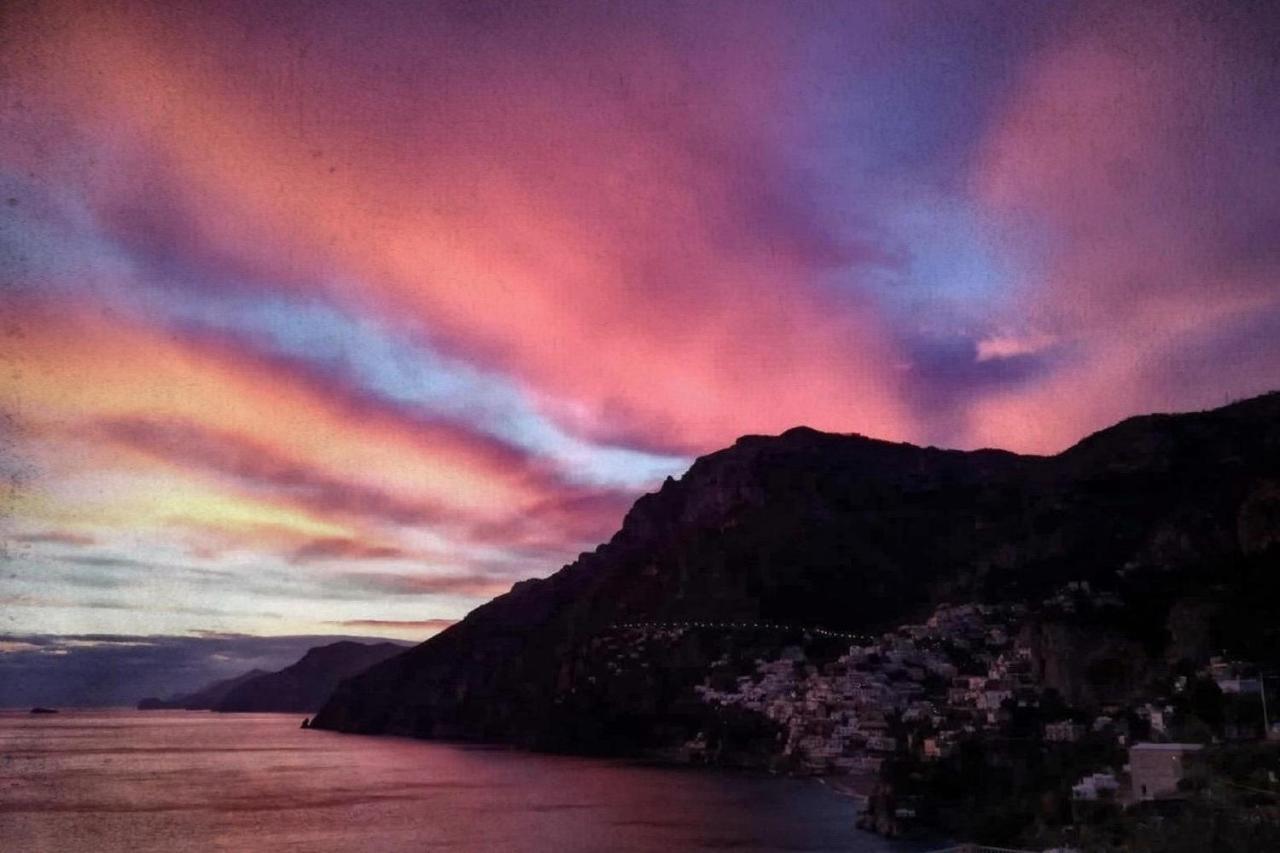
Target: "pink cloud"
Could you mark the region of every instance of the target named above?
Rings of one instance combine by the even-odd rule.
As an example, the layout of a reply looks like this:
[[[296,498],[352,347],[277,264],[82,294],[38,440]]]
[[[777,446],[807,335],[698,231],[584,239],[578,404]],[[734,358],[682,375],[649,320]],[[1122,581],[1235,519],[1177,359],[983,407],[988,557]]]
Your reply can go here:
[[[692,15],[688,27],[716,29],[718,47],[695,61],[645,16],[579,12],[567,32],[555,17],[496,22],[492,39],[458,38],[474,22],[447,16],[431,25],[411,17],[366,34],[402,73],[390,74],[344,34],[313,18],[308,51],[288,78],[277,75],[281,39],[294,37],[281,20],[246,39],[238,23],[192,11],[171,15],[101,10],[68,19],[38,44],[59,58],[28,82],[74,130],[60,155],[30,152],[25,163],[70,162],[79,141],[108,160],[86,176],[88,196],[105,224],[132,221],[129,211],[153,198],[181,198],[178,217],[205,257],[233,258],[283,287],[346,281],[335,297],[429,329],[446,347],[517,377],[564,426],[597,440],[706,451],[747,432],[778,432],[797,422],[901,438],[913,429],[891,370],[900,358],[873,305],[817,286],[831,271],[884,260],[883,253],[833,237],[792,200],[789,170],[769,153],[779,131],[768,113],[786,106],[786,67],[760,60],[785,49],[785,19],[762,10],[725,19]]]
[[[304,562],[316,560],[375,560],[394,559],[407,556],[404,549],[394,546],[359,541],[348,538],[331,537],[311,540],[296,548],[291,555],[292,562]]]
[[[306,291],[425,330],[444,350],[512,375],[559,424],[594,440],[689,451],[715,448],[746,432],[777,432],[797,424],[904,439],[936,435],[898,336],[875,301],[822,286],[829,277],[892,264],[895,254],[824,226],[784,142],[795,139],[797,33],[820,22],[767,7],[654,16],[622,8],[391,15],[357,22],[286,8],[245,28],[241,19],[196,6],[77,9],[55,5],[18,20],[31,37],[8,85],[41,98],[43,115],[26,117],[5,165],[82,188],[91,214],[109,235],[147,254],[180,251],[195,263],[281,289]],[[984,319],[975,358],[988,364],[1060,349],[1067,355],[1032,381],[961,389],[959,427],[938,440],[1049,451],[1134,410],[1199,406],[1274,380],[1276,359],[1261,343],[1247,370],[1186,384],[1163,368],[1208,334],[1274,309],[1277,160],[1263,140],[1277,136],[1266,35],[1237,14],[1090,4],[1068,11],[1030,60],[1011,56],[1012,87],[972,120],[991,122],[973,155],[970,189],[976,218],[1004,223],[1015,241],[1045,249],[1024,278],[1002,284],[1002,314]],[[889,17],[904,30],[917,21],[910,10]],[[892,60],[892,44],[868,52]]]
[[[372,629],[382,628],[405,629],[419,629],[435,631],[443,630],[456,624],[457,620],[447,619],[404,620],[362,619],[350,619],[330,622],[330,624],[353,628]]]
[[[991,128],[972,176],[976,200],[1014,228],[1040,234],[1046,250],[1036,273],[1014,294],[1007,318],[1030,333],[1047,335],[1072,347],[1072,356],[1041,383],[980,399],[970,412],[971,442],[1053,451],[1122,417],[1144,411],[1205,407],[1274,387],[1280,377],[1280,349],[1259,339],[1248,370],[1234,371],[1220,362],[1213,371],[1171,373],[1167,366],[1217,360],[1208,339],[1280,310],[1273,246],[1280,237],[1280,160],[1257,140],[1280,131],[1268,100],[1279,81],[1266,39],[1230,13],[1211,21],[1183,7],[1093,6],[1032,62]],[[987,356],[1011,347],[990,344]]]
[[[341,577],[345,585],[354,588],[361,588],[388,595],[401,596],[455,595],[486,599],[507,592],[512,586],[512,578],[483,573],[438,574],[392,572],[349,572]]]

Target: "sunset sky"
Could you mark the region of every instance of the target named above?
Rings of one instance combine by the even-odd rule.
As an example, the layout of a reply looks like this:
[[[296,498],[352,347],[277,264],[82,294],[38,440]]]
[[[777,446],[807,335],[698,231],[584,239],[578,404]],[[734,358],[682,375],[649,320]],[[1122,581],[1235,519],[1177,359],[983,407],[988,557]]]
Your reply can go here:
[[[612,535],[633,498],[744,433],[777,433],[797,424],[917,443],[1052,453],[1131,413],[1207,408],[1280,385],[1280,28],[1269,4],[883,2],[735,3],[12,3],[0,15],[0,464],[4,470],[0,634],[349,634],[422,639],[523,577],[545,575]]]

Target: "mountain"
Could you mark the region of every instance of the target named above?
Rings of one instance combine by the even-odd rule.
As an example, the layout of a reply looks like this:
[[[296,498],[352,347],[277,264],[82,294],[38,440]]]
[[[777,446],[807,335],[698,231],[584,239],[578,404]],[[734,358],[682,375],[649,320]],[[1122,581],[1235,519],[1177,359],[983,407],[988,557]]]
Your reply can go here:
[[[221,703],[229,692],[245,682],[266,674],[263,670],[255,669],[241,675],[211,683],[191,693],[175,695],[165,699],[153,697],[145,698],[138,703],[137,708],[143,710],[181,709],[190,710],[209,710]]]
[[[443,633],[342,683],[312,722],[317,727],[341,731],[500,741],[541,748],[609,752],[657,752],[700,731],[708,711],[693,693],[715,659],[751,655],[760,636],[702,629],[684,632],[656,652],[619,641],[620,625],[770,624],[874,632],[925,616],[941,601],[1034,599],[1070,582],[1102,581],[1129,570],[1150,578],[1178,578],[1135,623],[1152,628],[1155,660],[1167,644],[1207,642],[1205,631],[1168,632],[1174,613],[1222,612],[1210,599],[1225,581],[1220,568],[1263,553],[1280,542],[1280,393],[1207,412],[1136,417],[1093,435],[1054,457],[1025,456],[997,450],[953,451],[796,428],[774,437],[748,436],[695,462],[686,474],[636,501],[614,538],[546,579],[523,581]],[[1037,647],[1069,656],[1089,644],[1050,628]],[[1076,683],[1076,660],[1045,662],[1067,689]],[[1113,656],[1145,655],[1143,642],[1109,644]],[[1260,588],[1251,606],[1263,614],[1270,606]]]
[[[394,643],[365,644],[349,641],[343,641],[311,649],[296,663],[276,673],[261,673],[251,678],[244,678],[227,690],[220,700],[212,705],[213,709],[222,712],[311,712],[320,707],[340,681],[404,651],[404,647]]]

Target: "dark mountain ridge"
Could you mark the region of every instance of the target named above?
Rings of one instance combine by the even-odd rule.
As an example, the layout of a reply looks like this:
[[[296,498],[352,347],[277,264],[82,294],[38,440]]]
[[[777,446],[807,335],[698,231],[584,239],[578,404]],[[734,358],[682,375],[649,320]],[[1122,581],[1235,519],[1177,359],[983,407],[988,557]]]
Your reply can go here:
[[[394,643],[363,644],[351,641],[342,641],[309,649],[298,662],[275,673],[259,673],[251,677],[240,677],[210,708],[222,712],[310,712],[319,708],[342,680],[404,651],[404,647]]]
[[[710,659],[725,652],[723,641],[691,636],[638,679],[603,685],[591,655],[596,639],[620,623],[673,623],[691,620],[764,622],[873,632],[922,615],[941,600],[1033,597],[1067,581],[1112,575],[1120,567],[1170,572],[1258,553],[1280,537],[1280,393],[1206,412],[1135,417],[1089,437],[1055,457],[1024,456],[998,450],[954,451],[795,428],[775,437],[750,436],[696,461],[684,476],[637,500],[614,538],[546,579],[524,581],[432,639],[342,683],[314,720],[315,726],[339,731],[492,740],[553,749],[623,751],[653,750],[698,728],[688,694]]]
[[[240,675],[213,682],[193,692],[162,698],[150,697],[142,699],[137,706],[139,710],[210,710],[222,702],[227,694],[244,682],[267,674],[264,670],[254,669]]]

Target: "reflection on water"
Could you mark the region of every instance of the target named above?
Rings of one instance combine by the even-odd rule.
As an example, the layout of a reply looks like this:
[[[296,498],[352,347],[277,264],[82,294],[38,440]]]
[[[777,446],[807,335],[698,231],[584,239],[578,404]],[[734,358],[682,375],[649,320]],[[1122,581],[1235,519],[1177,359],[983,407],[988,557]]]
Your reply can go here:
[[[204,712],[118,712],[70,712],[44,717],[0,711],[0,849],[7,851],[222,850],[321,851],[356,850],[387,851],[655,851],[697,850],[880,851],[900,848],[853,830],[853,805],[816,782],[642,767],[619,763],[395,739],[345,736],[299,729],[299,717],[275,715],[220,715]]]

